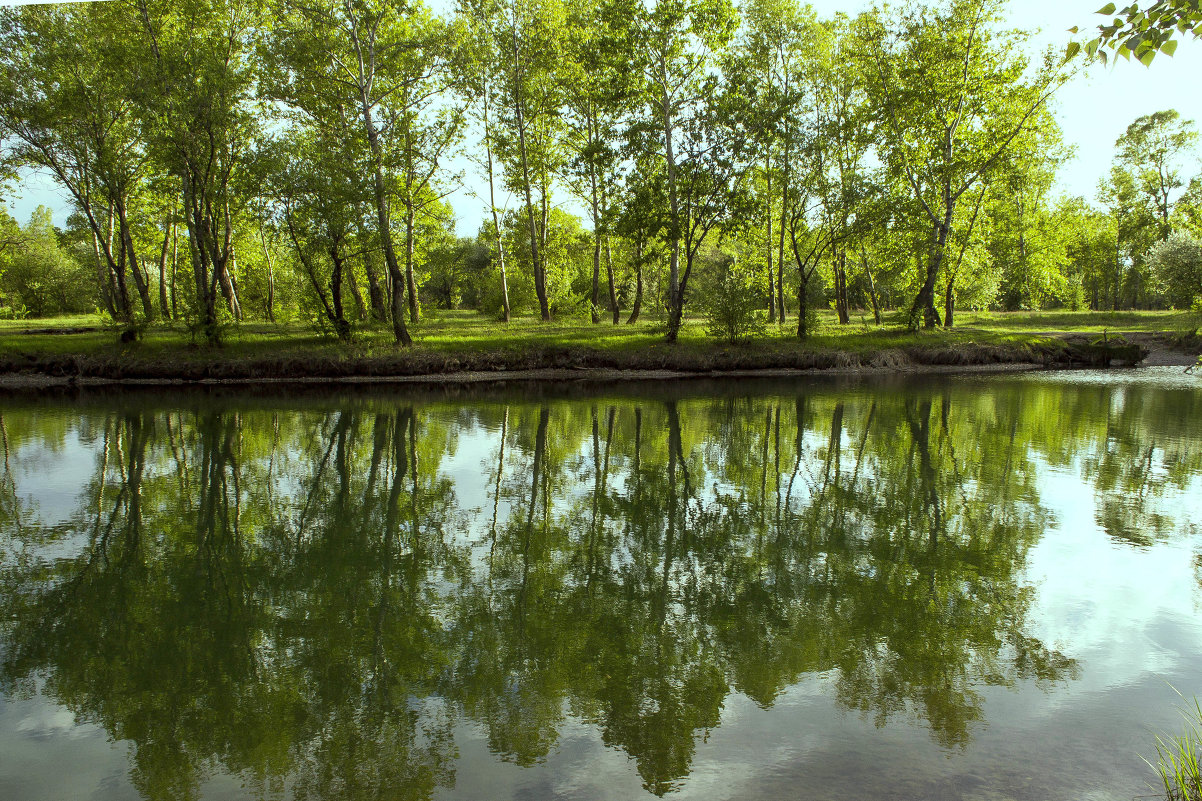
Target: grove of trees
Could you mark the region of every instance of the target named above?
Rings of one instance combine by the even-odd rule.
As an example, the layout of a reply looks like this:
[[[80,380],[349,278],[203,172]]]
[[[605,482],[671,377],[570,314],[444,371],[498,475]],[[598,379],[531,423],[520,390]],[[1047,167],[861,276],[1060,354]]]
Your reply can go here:
[[[1002,0],[940,0],[823,19],[795,0],[461,0],[441,13],[405,0],[116,0],[106,3],[20,7],[0,12],[0,188],[38,169],[69,198],[73,212],[58,230],[42,209],[25,227],[0,212],[0,311],[35,316],[98,309],[134,333],[147,323],[178,321],[212,343],[239,320],[306,321],[342,339],[376,325],[406,346],[430,309],[474,309],[498,321],[524,314],[623,325],[654,315],[674,342],[686,315],[708,312],[718,332],[741,319],[792,327],[801,339],[813,333],[816,308],[834,308],[840,322],[897,309],[910,327],[952,326],[959,308],[1185,308],[1201,301],[1202,188],[1195,126],[1171,110],[1138,118],[1116,144],[1114,165],[1092,201],[1055,194],[1056,169],[1069,156],[1048,103],[1089,54],[1031,56],[1029,35],[1005,27]],[[471,186],[484,222],[473,237],[456,232],[449,196]]]

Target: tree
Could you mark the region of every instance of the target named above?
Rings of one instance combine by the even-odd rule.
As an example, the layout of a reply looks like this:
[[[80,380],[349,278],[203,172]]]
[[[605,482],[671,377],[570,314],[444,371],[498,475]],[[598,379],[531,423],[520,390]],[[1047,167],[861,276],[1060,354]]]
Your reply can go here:
[[[66,189],[91,230],[97,261],[101,269],[101,297],[114,317],[129,322],[134,318],[128,281],[133,279],[147,320],[157,313],[134,245],[128,208],[147,173],[147,152],[126,72],[120,67],[125,55],[109,42],[110,31],[129,10],[118,4],[110,6],[45,6],[15,9],[4,15],[0,38],[6,66],[0,96],[0,128],[8,135],[14,155],[24,164],[45,169]]]
[[[502,75],[497,137],[498,152],[504,164],[508,186],[523,198],[533,281],[542,321],[550,321],[551,315],[547,284],[547,264],[543,249],[551,207],[552,182],[564,161],[562,137],[562,87],[557,72],[565,42],[566,12],[561,0],[505,0],[501,14],[494,18],[493,40]]]
[[[996,0],[953,0],[936,8],[908,6],[895,32],[886,28],[880,18],[869,14],[861,19],[870,101],[876,110],[882,142],[881,155],[888,169],[905,180],[928,226],[923,280],[910,308],[910,325],[933,327],[941,322],[934,303],[936,285],[945,266],[961,200],[985,181],[1022,132],[1029,131],[1054,89],[1068,77],[1049,55],[1030,78],[1028,60],[1023,54],[1027,34],[998,32],[1002,4]]]
[[[1114,277],[1111,307],[1118,310],[1125,304],[1132,309],[1142,301],[1148,284],[1146,254],[1158,237],[1158,221],[1147,196],[1140,191],[1136,178],[1127,170],[1117,166],[1112,168],[1109,178],[1099,184],[1099,199],[1109,212],[1113,222],[1114,239],[1112,246]]]
[[[619,160],[617,151],[619,124],[633,94],[630,73],[626,68],[628,24],[622,4],[604,0],[589,0],[574,5],[568,20],[568,56],[562,65],[569,138],[572,155],[567,167],[573,191],[587,204],[593,228],[593,267],[590,300],[590,315],[594,323],[600,322],[600,275],[603,250],[605,255],[609,307],[614,325],[620,322],[620,308],[615,280],[610,233],[614,211],[611,207],[618,188]]]
[[[1181,157],[1190,151],[1199,138],[1193,122],[1181,119],[1178,112],[1172,109],[1137,118],[1116,142],[1117,165],[1132,174],[1140,192],[1147,197],[1159,219],[1159,240],[1164,241],[1172,231],[1170,220],[1173,209],[1173,194],[1185,185],[1180,166]]]
[[[989,229],[988,246],[993,269],[1001,273],[994,282],[1000,285],[1000,301],[1006,309],[1040,308],[1060,295],[1063,289],[1064,238],[1065,230],[1057,225],[1051,199],[1057,169],[1067,157],[1056,122],[1049,112],[1043,111],[1031,130],[1016,140],[1011,151],[992,176],[984,208]]]
[[[22,313],[34,317],[88,312],[95,308],[96,292],[90,269],[75,258],[63,245],[59,234],[52,222],[50,210],[40,205],[33,213],[27,225],[20,232],[9,230],[1,234],[7,241],[2,258],[6,261],[0,274],[0,292],[11,313]]]
[[[756,216],[764,227],[764,252],[771,320],[785,321],[784,267],[786,252],[786,223],[789,213],[785,199],[791,194],[793,181],[797,179],[791,155],[810,127],[806,118],[813,110],[812,95],[813,74],[823,69],[827,38],[808,7],[804,10],[791,0],[756,0],[743,5],[744,29],[737,50],[727,67],[727,80],[743,80],[740,90],[749,102],[742,115],[754,153],[750,158],[757,164],[762,163],[763,179],[757,184],[762,212]],[[772,271],[774,254],[776,258],[776,274]]]
[[[709,231],[725,216],[735,174],[746,174],[737,163],[738,134],[718,108],[719,81],[713,71],[716,58],[732,39],[737,23],[736,11],[727,0],[659,0],[648,8],[635,3],[628,13],[635,21],[636,63],[640,73],[640,97],[647,114],[629,133],[663,161],[667,204],[663,232],[669,247],[668,324],[665,340],[675,342],[682,323],[693,259]]]
[[[1173,234],[1168,238],[1156,243],[1149,254],[1149,264],[1153,273],[1163,285],[1172,303],[1179,308],[1202,307],[1202,240],[1182,234]]]
[[[488,182],[488,208],[491,219],[492,245],[496,251],[496,263],[499,270],[501,318],[506,324],[510,321],[511,313],[505,248],[502,233],[501,218],[504,210],[497,203],[497,180],[494,155],[496,148],[495,126],[499,91],[498,87],[501,55],[493,37],[499,25],[500,5],[492,0],[464,0],[459,7],[460,16],[464,19],[468,30],[465,44],[456,63],[460,71],[460,90],[470,99],[478,102],[469,104],[479,122],[484,152],[482,163]]]
[[[134,47],[126,63],[150,151],[162,169],[178,179],[193,271],[198,329],[211,344],[220,341],[217,299],[223,295],[234,317],[240,316],[234,262],[234,222],[245,199],[235,191],[242,173],[250,168],[259,123],[253,90],[255,41],[260,28],[262,7],[256,0],[125,0],[112,4],[120,11],[117,30],[107,34]]]
[[[398,257],[392,226],[392,204],[397,156],[406,152],[397,139],[397,123],[415,112],[415,106],[429,99],[421,86],[434,62],[443,56],[427,39],[429,32],[421,25],[429,20],[419,5],[397,4],[372,0],[325,0],[316,4],[284,2],[270,42],[270,57],[280,68],[273,71],[272,95],[320,122],[352,109],[360,132],[356,137],[367,174],[371,177],[371,195],[379,247],[383,251],[391,293],[388,304],[396,343],[411,346],[412,338],[405,323],[407,275]],[[408,188],[423,182],[416,172],[410,172]]]

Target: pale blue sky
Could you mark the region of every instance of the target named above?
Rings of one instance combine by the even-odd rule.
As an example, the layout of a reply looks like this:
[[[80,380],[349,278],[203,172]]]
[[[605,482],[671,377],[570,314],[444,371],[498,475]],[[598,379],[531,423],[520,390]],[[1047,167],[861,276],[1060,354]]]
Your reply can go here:
[[[1053,105],[1062,126],[1066,143],[1076,146],[1076,156],[1062,168],[1059,178],[1060,190],[1093,199],[1098,181],[1109,170],[1115,141],[1135,117],[1174,107],[1187,119],[1202,120],[1202,93],[1197,85],[1202,78],[1202,41],[1185,41],[1173,58],[1158,57],[1149,69],[1133,62],[1121,62],[1109,67],[1096,67],[1061,90]],[[1038,31],[1035,42],[1036,50],[1051,45],[1061,49],[1069,38],[1068,29],[1076,24],[1086,31],[1102,19],[1092,13],[1099,3],[1094,0],[1011,0],[1008,8],[1012,25]],[[32,175],[10,204],[14,216],[24,222],[38,203],[53,207],[57,223],[63,223],[69,205],[48,179]],[[459,158],[452,167],[465,171],[465,187],[450,198],[459,219],[458,233],[470,235],[476,231],[483,216],[483,203],[468,193],[481,183],[470,164]],[[838,12],[855,13],[873,4],[868,2],[837,2],[833,0],[810,0],[821,16]],[[1202,165],[1196,155],[1193,163],[1186,166],[1188,175],[1202,171]],[[449,6],[448,0],[433,0],[434,8]]]

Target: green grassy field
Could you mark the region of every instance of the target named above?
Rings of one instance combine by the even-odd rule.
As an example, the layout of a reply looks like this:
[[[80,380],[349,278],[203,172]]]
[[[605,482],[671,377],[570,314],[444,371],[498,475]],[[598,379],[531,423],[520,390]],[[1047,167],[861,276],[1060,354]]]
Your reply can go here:
[[[734,346],[708,337],[704,319],[687,319],[675,346],[663,342],[663,321],[649,319],[632,326],[571,320],[546,323],[527,317],[505,324],[465,311],[437,311],[412,329],[415,348],[397,349],[388,326],[361,327],[350,342],[341,342],[306,325],[243,324],[229,327],[219,348],[196,343],[183,325],[151,325],[137,343],[120,344],[116,330],[96,316],[0,321],[0,370],[14,372],[36,363],[85,358],[113,365],[156,365],[154,375],[170,375],[172,365],[195,369],[202,365],[275,364],[284,376],[307,362],[327,365],[378,362],[380,372],[408,364],[434,372],[550,366],[615,366],[702,369],[733,369],[763,366],[805,366],[804,354],[833,354],[859,360],[884,351],[922,351],[977,346],[996,349],[1050,348],[1069,334],[1095,335],[1102,332],[1187,334],[1202,325],[1202,316],[1184,312],[1082,312],[962,313],[955,328],[913,332],[904,328],[899,314],[877,327],[868,316],[856,316],[849,325],[839,325],[833,312],[823,312],[819,331],[804,342],[797,341],[795,320],[767,327],[763,334]]]

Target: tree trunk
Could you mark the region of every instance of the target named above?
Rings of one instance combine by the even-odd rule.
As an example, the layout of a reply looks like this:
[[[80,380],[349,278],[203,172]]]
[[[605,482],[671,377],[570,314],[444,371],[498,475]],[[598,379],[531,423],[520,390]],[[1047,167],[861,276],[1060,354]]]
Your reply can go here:
[[[174,223],[169,217],[165,224],[163,241],[158,261],[159,307],[163,319],[171,319],[171,310],[168,297],[168,284],[166,274],[166,268],[168,253],[174,227]]]
[[[590,167],[591,197],[591,209],[592,213],[594,246],[593,251],[593,265],[590,304],[591,322],[596,325],[601,321],[598,308],[600,289],[600,273],[602,242],[601,221],[597,191],[597,180],[594,167]]]
[[[934,227],[931,250],[928,254],[924,282],[912,305],[909,315],[911,327],[917,327],[917,321],[921,314],[924,328],[934,328],[940,324],[939,314],[934,304],[935,285],[944,254],[954,212],[954,203],[948,203],[943,222]]]
[[[631,313],[627,321],[628,325],[635,324],[638,320],[640,314],[643,297],[643,243],[640,239],[635,246],[635,267],[636,279],[635,296],[633,301]]]
[[[106,311],[115,319],[119,319],[119,313],[114,301],[115,290],[112,279],[112,273],[101,253],[98,236],[93,230],[92,235],[93,252],[96,259],[97,273],[97,280],[101,301]]]
[[[178,225],[173,226],[172,245],[171,290],[170,288],[171,302],[171,315],[172,319],[178,319],[177,296],[177,287],[176,283],[178,263]]]
[[[768,301],[769,323],[775,323],[777,318],[777,308],[774,275],[773,270],[773,230],[772,225],[773,207],[771,189],[770,156],[765,154],[765,165],[767,206],[766,219],[767,225],[766,244],[768,291]]]
[[[382,287],[371,251],[364,251],[363,256],[363,268],[368,284],[368,292],[373,318],[381,322],[388,320],[388,311],[385,299],[385,291],[386,287]]]
[[[273,261],[271,253],[266,240],[263,224],[260,222],[259,227],[260,239],[266,265],[267,289],[265,308],[265,315],[268,321],[275,323],[274,310],[274,303],[275,287]]]
[[[840,250],[837,254],[834,261],[836,304],[837,313],[840,324],[847,325],[850,321],[849,305],[847,300],[846,277],[846,251]]]
[[[668,92],[666,76],[666,68],[661,62],[660,67],[665,75],[661,103],[666,173],[669,199],[671,247],[669,269],[669,320],[665,340],[671,344],[676,341],[682,320],[684,299],[680,284],[679,264],[680,260],[680,242],[681,220],[673,139],[674,130],[672,105]]]
[[[361,89],[361,112],[373,162],[373,188],[380,236],[392,289],[391,298],[391,314],[395,341],[404,346],[412,346],[412,339],[407,329],[404,318],[404,306],[403,279],[392,239],[388,200],[385,187],[381,149],[371,110],[373,106]]]
[[[798,320],[797,333],[798,339],[803,340],[807,338],[810,333],[807,326],[808,284],[810,276],[802,269],[800,273],[798,292]]]
[[[408,293],[408,305],[411,324],[417,324],[419,320],[419,309],[417,289],[415,283],[413,266],[415,247],[415,212],[411,197],[405,200],[406,214],[405,218],[406,234],[405,279]]]
[[[530,247],[536,294],[539,302],[541,318],[544,322],[551,321],[545,283],[545,273],[540,259],[539,246],[539,237],[532,194],[532,188],[526,139],[526,128],[524,98],[521,89],[522,80],[517,30],[517,21],[515,17],[512,32],[512,60],[515,94],[515,119],[518,131],[519,149],[530,241]]]
[[[605,244],[607,277],[609,294],[609,298],[612,314],[612,324],[617,326],[620,322],[620,309],[616,290],[612,257],[612,249],[610,240],[607,235]]]
[[[345,340],[349,338],[350,326],[345,317],[342,299],[342,287],[344,275],[344,263],[339,251],[337,243],[330,246],[329,252],[333,267],[330,282],[331,303],[333,311],[333,321],[335,331],[339,339]]]
[[[495,188],[494,169],[491,144],[491,131],[488,114],[489,87],[485,86],[483,97],[483,117],[489,187],[489,204],[494,227],[498,256],[498,263],[501,282],[502,318],[504,322],[509,323],[511,316],[511,309],[508,292],[505,256],[505,252],[500,221],[495,199]]]
[[[232,250],[229,259],[222,263],[218,271],[218,275],[222,292],[226,300],[233,318],[238,321],[242,321],[242,313],[233,274],[228,268],[229,264],[234,261]]]
[[[125,208],[124,199],[118,198],[116,205],[119,245],[127,255],[126,263],[133,278],[147,321],[155,320],[156,312],[149,288],[149,282],[144,274],[135,250]]]
[[[948,280],[945,292],[945,304],[943,324],[947,329],[953,327],[955,298],[954,291],[954,276],[950,276]]]
[[[361,321],[368,319],[369,312],[364,300],[362,292],[355,277],[353,267],[353,263],[348,261],[344,265],[344,277],[346,284],[349,288],[355,304],[357,319]]]
[[[861,253],[862,265],[868,284],[870,300],[871,300],[875,324],[881,325],[881,314],[878,296],[876,291],[875,282],[871,272],[865,250],[861,247]]]

